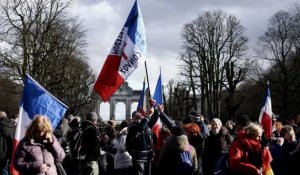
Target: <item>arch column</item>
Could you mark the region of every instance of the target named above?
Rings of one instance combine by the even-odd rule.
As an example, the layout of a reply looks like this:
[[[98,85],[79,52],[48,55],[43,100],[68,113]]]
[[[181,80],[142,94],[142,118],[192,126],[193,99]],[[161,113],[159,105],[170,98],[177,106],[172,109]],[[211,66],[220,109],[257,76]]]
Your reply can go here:
[[[111,118],[115,117],[115,113],[116,103],[114,99],[111,99],[110,102],[110,119],[113,119]]]
[[[131,99],[127,99],[126,104],[126,114],[125,118],[129,118],[127,117],[131,118]]]

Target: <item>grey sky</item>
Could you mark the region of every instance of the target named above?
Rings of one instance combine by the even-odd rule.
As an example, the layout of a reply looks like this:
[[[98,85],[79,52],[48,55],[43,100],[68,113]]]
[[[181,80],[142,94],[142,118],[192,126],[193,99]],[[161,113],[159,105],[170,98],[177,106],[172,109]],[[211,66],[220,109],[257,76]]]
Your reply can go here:
[[[159,68],[161,65],[163,85],[166,85],[170,79],[178,80],[178,66],[180,63],[177,58],[182,44],[180,37],[180,32],[184,24],[192,21],[201,13],[208,10],[215,10],[220,9],[229,14],[235,15],[246,29],[245,35],[250,39],[249,48],[254,47],[258,37],[262,35],[266,30],[268,21],[270,17],[280,10],[286,10],[299,0],[138,0],[140,5],[145,25],[147,40],[147,61],[150,83],[150,88],[154,90],[159,73]],[[100,71],[109,51],[125,22],[135,0],[76,0],[71,11],[83,21],[83,26],[87,31],[87,42],[88,44],[87,51],[89,58],[89,63],[97,76]],[[143,78],[145,75],[144,65],[140,65],[129,77],[127,80],[133,89],[141,89]]]

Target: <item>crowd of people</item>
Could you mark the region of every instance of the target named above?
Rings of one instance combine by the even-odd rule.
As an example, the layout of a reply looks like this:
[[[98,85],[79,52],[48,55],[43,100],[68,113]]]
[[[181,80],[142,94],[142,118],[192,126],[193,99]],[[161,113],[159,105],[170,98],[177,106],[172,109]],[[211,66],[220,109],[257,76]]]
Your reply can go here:
[[[83,121],[81,117],[69,115],[62,120],[57,128],[53,130],[47,116],[37,115],[28,127],[24,137],[19,143],[13,156],[12,152],[12,145],[17,121],[15,116],[7,117],[6,112],[0,111],[0,136],[5,139],[8,149],[0,157],[0,175],[9,175],[10,161],[21,175],[33,175],[37,174],[54,175],[58,174],[57,162],[61,163],[67,174],[72,175],[199,175],[264,175],[272,170],[274,175],[290,175],[297,171],[297,164],[300,160],[300,121],[293,121],[285,122],[273,120],[274,133],[271,139],[265,138],[263,128],[256,122],[250,121],[249,117],[245,115],[238,116],[235,121],[226,121],[225,126],[219,118],[206,119],[203,115],[193,111],[181,121],[176,121],[166,114],[162,105],[156,105],[154,100],[150,100],[150,108],[144,113],[137,111],[133,112],[131,118],[124,120],[119,124],[112,120],[108,121],[106,128],[100,130],[97,119],[99,118],[95,112],[89,112]],[[157,123],[160,119],[160,128],[159,133],[155,133],[152,129]]]

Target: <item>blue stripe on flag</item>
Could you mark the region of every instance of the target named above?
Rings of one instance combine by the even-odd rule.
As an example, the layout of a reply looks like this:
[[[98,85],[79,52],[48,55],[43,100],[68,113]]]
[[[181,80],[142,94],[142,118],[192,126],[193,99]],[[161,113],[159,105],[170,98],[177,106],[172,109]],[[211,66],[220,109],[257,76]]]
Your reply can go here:
[[[22,106],[29,116],[30,119],[33,119],[35,115],[39,114],[48,116],[48,117],[51,122],[53,128],[55,128],[63,117],[68,107],[56,98],[46,90],[40,85],[31,77],[28,75],[26,75],[24,85],[23,97],[21,103]]]
[[[154,94],[153,98],[156,102],[156,104],[162,105],[163,103],[163,99],[162,86],[161,77],[161,73],[160,73],[157,83]]]
[[[131,40],[135,45],[142,53],[146,58],[146,51],[147,47],[146,42],[146,38],[144,24],[141,11],[139,6],[137,0],[135,2],[135,3],[132,8],[126,22],[125,23],[124,27],[128,27],[128,35]]]
[[[145,111],[144,107],[145,103],[144,105],[145,91],[145,79],[143,82],[143,88],[141,92],[139,101],[137,107],[137,111],[141,111],[145,112],[144,109]]]

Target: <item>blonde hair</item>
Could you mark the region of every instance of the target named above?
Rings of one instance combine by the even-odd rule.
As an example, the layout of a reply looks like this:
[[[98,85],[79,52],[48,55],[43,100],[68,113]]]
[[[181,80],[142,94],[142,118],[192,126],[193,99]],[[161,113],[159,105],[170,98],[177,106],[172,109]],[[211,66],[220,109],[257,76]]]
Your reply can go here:
[[[248,126],[244,127],[245,132],[248,137],[253,137],[251,138],[257,137],[261,137],[263,132],[263,131],[262,127],[258,124],[254,123],[250,123]]]
[[[281,130],[283,126],[281,122],[275,122],[274,126],[277,130],[281,131]]]
[[[52,126],[50,122],[47,117],[47,116],[40,115],[36,115],[31,123],[27,129],[25,135],[26,138],[30,138],[33,137],[34,133],[39,132],[43,132],[47,133],[52,132]]]

